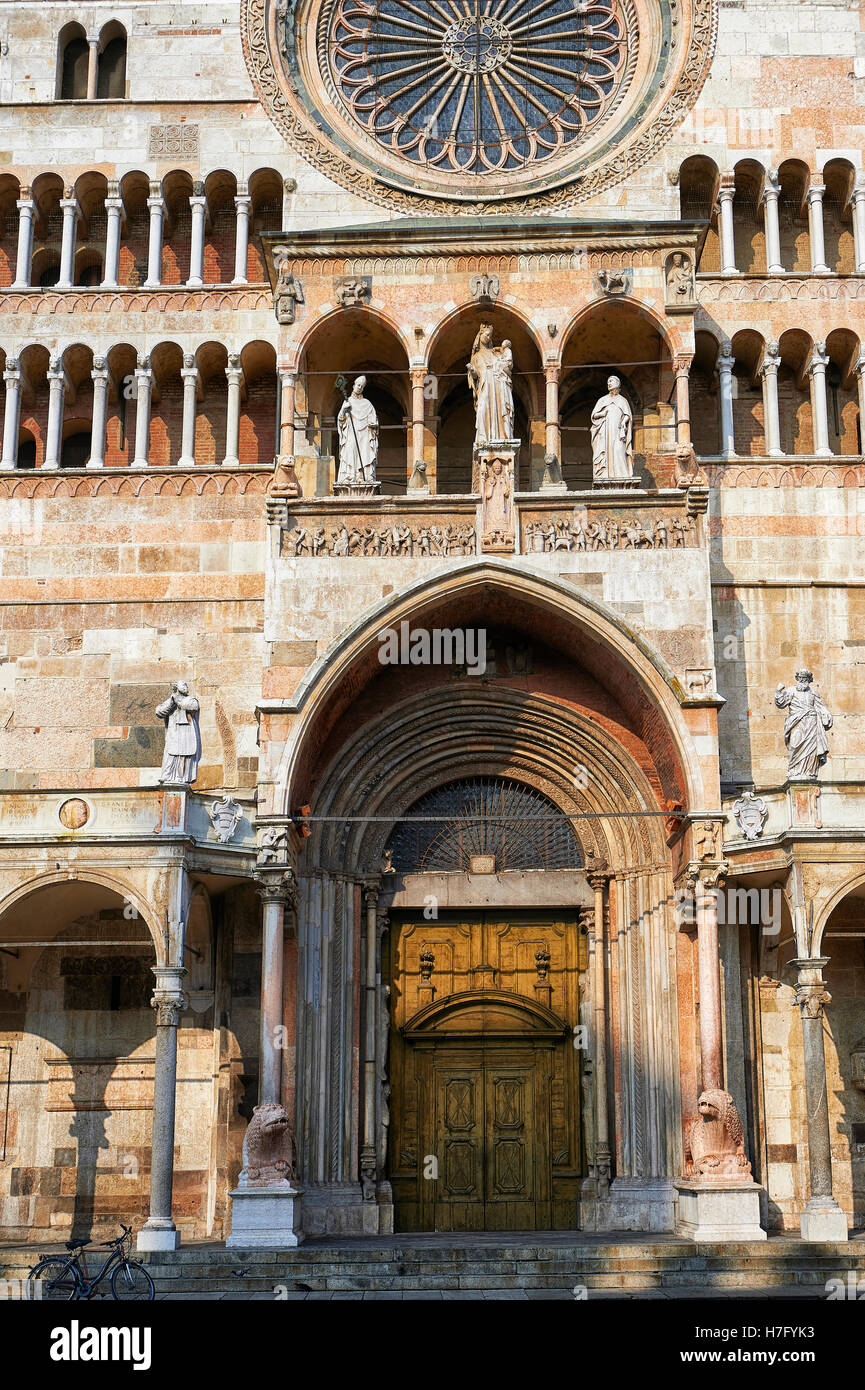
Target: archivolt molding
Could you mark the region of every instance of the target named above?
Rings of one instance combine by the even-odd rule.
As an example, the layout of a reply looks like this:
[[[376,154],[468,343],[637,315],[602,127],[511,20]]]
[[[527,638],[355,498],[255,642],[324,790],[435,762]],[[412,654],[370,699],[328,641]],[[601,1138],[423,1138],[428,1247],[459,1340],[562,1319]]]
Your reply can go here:
[[[0,942],[3,936],[3,916],[15,905],[41,889],[55,885],[81,882],[99,885],[128,901],[135,907],[152,941],[157,963],[164,963],[164,935],[162,926],[152,913],[149,893],[134,886],[129,880],[88,865],[84,870],[71,873],[69,867],[63,869],[30,877],[9,891],[0,901]]]
[[[405,188],[383,180],[362,163],[360,156],[345,149],[325,122],[326,100],[321,111],[310,110],[301,95],[298,69],[284,72],[279,52],[280,34],[276,28],[287,19],[293,32],[297,0],[278,5],[269,0],[241,0],[241,25],[243,48],[252,83],[265,110],[291,147],[316,169],[363,200],[410,214],[484,214],[494,205],[497,211],[524,214],[565,210],[625,181],[661,151],[696,102],[707,78],[716,44],[719,0],[675,0],[669,8],[673,35],[681,34],[680,54],[673,81],[657,85],[635,130],[620,134],[621,143],[599,152],[588,166],[575,172],[570,165],[545,175],[543,163],[537,167],[538,190],[516,198],[495,190],[460,195],[460,175],[454,175],[440,193],[412,192],[410,185],[419,183],[419,171],[406,163]]]
[[[415,581],[369,608],[312,664],[284,710],[299,715],[284,748],[277,776],[278,810],[285,815],[295,803],[294,782],[309,733],[351,671],[375,645],[383,626],[397,626],[403,620],[419,620],[421,614],[452,598],[492,585],[525,601],[544,604],[592,636],[631,672],[660,716],[672,742],[683,773],[688,805],[704,805],[703,783],[697,752],[680,710],[688,695],[661,656],[604,605],[557,578],[520,569],[508,562],[489,558],[461,564],[459,568]]]
[[[363,727],[341,748],[324,775],[313,804],[313,835],[308,846],[312,861],[333,872],[372,872],[377,867],[394,823],[425,793],[463,775],[495,775],[526,781],[574,819],[574,829],[587,857],[597,851],[614,869],[663,870],[665,853],[660,805],[645,773],[613,735],[595,722],[545,696],[505,688],[462,691],[457,699],[449,689],[439,687],[435,693],[412,697]]]

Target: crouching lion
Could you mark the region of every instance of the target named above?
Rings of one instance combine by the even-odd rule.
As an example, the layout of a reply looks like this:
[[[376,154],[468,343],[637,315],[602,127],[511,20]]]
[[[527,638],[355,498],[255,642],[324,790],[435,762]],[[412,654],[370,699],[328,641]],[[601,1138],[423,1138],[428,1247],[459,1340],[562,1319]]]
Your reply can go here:
[[[699,1116],[688,1123],[685,1153],[686,1176],[723,1179],[748,1179],[751,1174],[751,1166],[745,1154],[743,1129],[732,1095],[719,1089],[702,1092],[698,1102]]]
[[[294,1144],[289,1117],[281,1103],[269,1103],[255,1107],[244,1138],[243,1147],[243,1167],[239,1180],[239,1188],[270,1187],[288,1184],[295,1171]]]

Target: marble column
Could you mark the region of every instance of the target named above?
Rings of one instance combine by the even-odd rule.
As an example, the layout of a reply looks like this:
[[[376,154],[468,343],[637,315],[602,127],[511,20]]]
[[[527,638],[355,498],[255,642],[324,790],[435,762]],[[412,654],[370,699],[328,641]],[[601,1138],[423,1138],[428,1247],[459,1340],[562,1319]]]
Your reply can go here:
[[[59,469],[62,444],[62,428],[67,378],[61,359],[54,359],[46,375],[49,385],[49,400],[45,453],[43,469]]]
[[[724,862],[710,866],[691,865],[688,877],[695,895],[698,962],[701,1064],[701,1090],[724,1090],[723,1044],[717,895],[722,881],[726,876],[728,865]]]
[[[226,421],[226,450],[222,465],[224,467],[238,467],[239,430],[241,395],[241,387],[243,375],[239,354],[230,354],[226,374],[228,382],[227,414]]]
[[[34,230],[35,204],[29,193],[29,188],[22,188],[22,197],[16,201],[19,217],[16,268],[16,276],[11,289],[23,289],[31,286],[33,232]]]
[[[135,370],[136,419],[134,457],[131,466],[143,468],[148,467],[149,457],[149,434],[153,373],[148,355],[140,358]]]
[[[284,457],[294,457],[294,430],[296,387],[296,373],[290,369],[279,366],[280,396],[278,455]]]
[[[411,477],[417,462],[423,463],[425,458],[425,387],[428,375],[426,366],[412,366],[411,377],[412,421],[410,439],[410,452],[407,461],[407,480]]]
[[[97,95],[98,73],[98,39],[88,37],[88,64],[86,94],[87,100],[94,100]]]
[[[852,195],[853,225],[855,252],[855,263],[857,273],[865,273],[865,182],[860,174],[857,178]]]
[[[232,283],[236,285],[247,285],[247,263],[249,232],[249,223],[252,199],[245,190],[234,198],[236,213],[236,240],[234,277]]]
[[[692,356],[678,355],[674,361],[676,384],[676,436],[677,446],[684,447],[691,446],[691,429],[689,383],[689,372],[693,360]]]
[[[561,465],[561,430],[559,404],[560,365],[547,362],[544,367],[545,381],[545,452],[555,456]]]
[[[59,277],[56,288],[67,289],[72,287],[74,282],[74,267],[77,226],[80,215],[80,208],[73,190],[70,186],[60,201],[62,216],[61,257]]]
[[[117,288],[118,283],[120,246],[124,208],[119,192],[119,182],[111,180],[108,184],[107,196],[104,201],[107,219],[104,275],[102,289]]]
[[[811,260],[811,269],[813,274],[830,274],[831,271],[825,260],[825,244],[823,210],[823,200],[825,192],[825,185],[821,183],[812,183],[807,191]]]
[[[766,343],[763,360],[759,370],[762,378],[763,395],[765,448],[767,456],[773,458],[785,457],[780,442],[780,418],[778,388],[778,373],[781,361],[777,343]]]
[[[189,274],[186,286],[196,288],[203,286],[203,266],[205,225],[207,213],[207,199],[204,193],[204,181],[194,181],[193,192],[189,199],[191,211],[191,230]]]
[[[161,266],[164,216],[166,208],[160,181],[156,180],[149,182],[150,193],[146,201],[149,212],[148,271],[143,288],[157,287],[161,285]]]
[[[736,275],[740,273],[735,264],[734,214],[733,205],[735,194],[735,175],[725,174],[721,176],[718,194],[720,226],[721,274],[726,275]]]
[[[796,959],[791,962],[799,971],[796,998],[800,1011],[803,1041],[810,1190],[810,1198],[801,1214],[800,1227],[802,1238],[811,1241],[846,1241],[848,1237],[847,1218],[833,1196],[830,1119],[828,1101],[824,1040],[824,1008],[832,1000],[823,983],[822,972],[829,960],[825,956],[809,959]]]
[[[606,971],[605,889],[609,879],[609,874],[605,866],[587,870],[587,877],[594,894],[593,921],[595,950],[594,957],[594,1022],[595,1164],[598,1195],[604,1194],[609,1187],[611,1176],[611,1152],[609,1136],[609,1108],[607,1084],[607,1026]]]
[[[721,346],[721,351],[717,361],[719,377],[719,389],[721,420],[721,457],[726,458],[736,458],[733,404],[733,371],[735,360],[730,342],[724,342]]]
[[[1,467],[5,469],[12,469],[17,467],[22,380],[19,360],[13,357],[7,359],[6,366],[3,374],[5,386],[5,402]]]
[[[865,453],[865,352],[861,352],[857,358],[855,365],[858,392],[859,412],[860,452]]]
[[[156,1035],[151,1153],[150,1208],[148,1220],[138,1235],[137,1244],[138,1251],[160,1251],[177,1249],[180,1238],[172,1217],[173,1172],[176,1104],[177,1032],[181,1012],[186,1008],[188,1001],[182,987],[187,971],[180,966],[157,966],[152,968],[157,979],[151,1006],[156,1010]]]
[[[93,382],[93,398],[90,455],[87,468],[102,468],[105,464],[106,430],[109,372],[105,358],[97,356],[93,360],[93,368],[91,372],[91,378]]]
[[[766,250],[767,273],[771,275],[780,275],[786,273],[781,257],[779,210],[780,187],[777,170],[771,170],[767,173],[762,196]]]
[[[374,1202],[376,1198],[377,1161],[376,1124],[377,1069],[376,1058],[376,1013],[377,913],[379,897],[378,881],[365,887],[365,928],[364,1015],[363,1097],[364,1101],[362,1143],[360,1153],[360,1172],[363,1201]]]
[[[181,445],[181,455],[178,461],[178,467],[193,467],[195,463],[195,438],[198,388],[199,384],[199,373],[193,353],[184,354],[183,365],[180,373],[183,384],[183,395]]]
[[[815,456],[832,457],[833,453],[829,441],[829,427],[827,389],[827,370],[830,360],[825,350],[825,343],[817,342],[814,347],[808,367],[811,385],[811,395],[813,422],[814,446]]]
[[[280,887],[264,884],[259,887],[262,899],[262,959],[261,978],[259,1104],[280,1103],[282,1091],[282,1039],[284,1027],[284,899]]]

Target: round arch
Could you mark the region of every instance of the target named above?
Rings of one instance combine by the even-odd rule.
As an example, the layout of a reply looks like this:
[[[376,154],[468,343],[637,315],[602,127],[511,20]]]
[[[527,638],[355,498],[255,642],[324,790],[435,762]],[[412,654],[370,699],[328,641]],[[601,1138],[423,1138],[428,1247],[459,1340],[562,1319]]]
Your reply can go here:
[[[326,726],[332,727],[346,703],[345,690],[357,690],[380,672],[378,635],[384,627],[397,627],[402,620],[420,622],[449,603],[454,611],[478,601],[489,604],[493,597],[536,627],[540,621],[564,625],[572,655],[610,665],[627,684],[630,698],[645,720],[649,710],[659,717],[668,745],[671,767],[680,783],[686,806],[704,809],[706,794],[699,757],[680,708],[687,695],[669,667],[643,640],[633,634],[610,609],[556,578],[527,573],[501,560],[486,559],[471,562],[452,573],[419,580],[369,608],[313,665],[293,696],[291,707],[297,716],[291,737],[286,741],[276,779],[276,813],[287,816],[306,797],[300,784],[314,747],[321,746]]]
[[[152,913],[149,905],[139,892],[129,884],[102,870],[88,868],[86,873],[78,873],[71,879],[68,869],[41,874],[16,887],[0,900],[0,935],[3,928],[3,919],[7,913],[36,891],[56,885],[76,883],[97,886],[115,894],[124,902],[129,902],[136,910],[152,940],[157,964],[164,964],[164,936],[163,929]]]
[[[819,957],[822,953],[823,940],[826,929],[834,911],[846,898],[861,888],[865,888],[865,868],[854,873],[833,891],[831,895],[822,906],[812,937],[812,956]]]

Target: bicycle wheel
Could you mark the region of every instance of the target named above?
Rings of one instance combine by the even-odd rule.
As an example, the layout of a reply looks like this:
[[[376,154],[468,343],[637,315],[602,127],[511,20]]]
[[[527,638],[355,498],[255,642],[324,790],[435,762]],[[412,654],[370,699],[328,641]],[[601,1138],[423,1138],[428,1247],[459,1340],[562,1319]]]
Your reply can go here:
[[[130,1300],[149,1301],[155,1299],[155,1286],[147,1270],[138,1263],[125,1260],[115,1268],[111,1275],[110,1281],[113,1299],[117,1300],[130,1301]]]
[[[70,1261],[55,1257],[42,1260],[28,1274],[27,1297],[29,1301],[70,1301],[80,1295],[80,1281],[76,1267]]]

